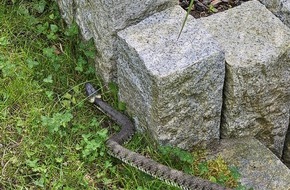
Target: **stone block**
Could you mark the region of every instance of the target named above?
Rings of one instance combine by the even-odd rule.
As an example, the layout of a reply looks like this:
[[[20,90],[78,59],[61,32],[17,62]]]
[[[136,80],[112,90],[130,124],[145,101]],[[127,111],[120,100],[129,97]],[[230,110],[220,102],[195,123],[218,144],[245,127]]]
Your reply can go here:
[[[220,120],[222,101],[222,93],[225,71],[224,54],[217,43],[198,21],[191,17],[189,19],[180,38],[177,39],[184,17],[186,13],[180,6],[176,6],[155,14],[137,24],[118,32],[118,47],[119,57],[117,62],[119,91],[120,99],[126,103],[128,112],[134,117],[139,128],[147,129],[158,142],[162,144],[171,144],[186,149],[190,149],[194,145],[208,143],[219,139]]]
[[[57,2],[61,12],[62,17],[65,21],[68,24],[72,24],[72,23],[74,19],[73,5],[73,1],[69,0],[58,0]]]
[[[75,9],[74,17],[75,21],[78,25],[80,29],[82,36],[85,40],[89,40],[89,39],[93,38],[94,23],[96,18],[95,19],[94,12],[92,11],[97,11],[97,9],[90,5],[89,1],[83,0],[76,0],[74,3],[74,11]]]
[[[239,6],[224,12],[213,15],[209,17],[200,19],[210,32],[221,45],[225,51],[226,63],[226,73],[221,132],[221,137],[226,138],[246,136],[254,136],[262,142],[278,156],[281,157],[285,138],[289,122],[290,62],[290,30],[276,17],[261,4],[257,1],[249,1]]]
[[[260,0],[261,4],[262,3],[279,18],[281,19],[283,23],[289,27],[290,27],[290,1],[288,0]]]
[[[74,18],[80,28],[84,39],[87,40],[93,37],[95,42],[98,53],[98,57],[96,59],[96,70],[98,75],[101,76],[106,83],[110,81],[116,81],[116,59],[118,52],[116,52],[116,32],[126,27],[137,23],[143,19],[155,13],[178,4],[178,0],[144,0],[142,1],[130,0],[74,0],[73,4],[71,0],[60,0],[59,3],[64,17],[66,21],[71,22]]]
[[[236,166],[241,176],[240,182],[248,188],[252,188],[256,190],[290,190],[290,170],[267,148],[263,144],[257,140],[253,138],[241,138],[239,139],[222,139],[219,144],[212,149],[208,151],[208,159],[211,159],[215,157],[220,156],[226,161],[228,165]]]

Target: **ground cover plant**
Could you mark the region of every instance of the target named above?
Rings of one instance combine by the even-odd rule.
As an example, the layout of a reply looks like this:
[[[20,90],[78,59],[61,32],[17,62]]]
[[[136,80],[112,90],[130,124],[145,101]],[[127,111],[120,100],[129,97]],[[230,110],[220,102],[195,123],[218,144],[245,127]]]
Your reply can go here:
[[[1,0],[0,5],[0,165],[0,189],[139,189],[177,189],[151,177],[109,156],[104,143],[110,134],[120,129],[104,115],[87,102],[84,90],[84,83],[89,81],[98,86],[102,86],[101,81],[95,76],[93,61],[95,54],[93,41],[81,42],[77,25],[73,24],[68,28],[61,19],[57,4],[51,0]],[[236,168],[227,166],[222,158],[206,162],[203,152],[196,151],[191,153],[170,147],[159,147],[146,138],[146,135],[137,134],[127,146],[132,149],[170,166],[230,187],[245,188],[238,185],[237,180],[240,176]],[[118,109],[124,109],[124,105],[117,102],[117,85],[111,84],[106,88],[102,88],[104,98]]]

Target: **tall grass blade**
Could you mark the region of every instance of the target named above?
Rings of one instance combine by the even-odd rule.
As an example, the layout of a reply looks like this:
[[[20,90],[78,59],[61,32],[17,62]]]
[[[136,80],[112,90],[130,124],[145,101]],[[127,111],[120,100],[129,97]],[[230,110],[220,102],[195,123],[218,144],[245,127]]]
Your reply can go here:
[[[184,20],[180,31],[177,39],[179,39],[180,36],[182,32],[186,22],[189,14],[192,8],[194,0],[191,0],[191,1],[188,8],[185,19]]]

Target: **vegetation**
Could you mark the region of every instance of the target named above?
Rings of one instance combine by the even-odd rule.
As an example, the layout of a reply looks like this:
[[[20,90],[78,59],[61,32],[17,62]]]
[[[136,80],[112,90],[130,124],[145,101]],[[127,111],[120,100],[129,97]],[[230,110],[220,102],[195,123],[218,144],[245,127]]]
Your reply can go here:
[[[191,10],[192,10],[193,6],[194,0],[190,0],[190,3],[188,7],[186,15],[181,27],[178,37],[179,38],[183,30],[189,15]]]
[[[56,2],[49,0],[1,0],[0,5],[0,165],[0,189],[139,189],[176,189],[137,170],[109,156],[106,152],[105,141],[109,135],[119,129],[105,116],[87,103],[83,88],[85,82],[89,80],[96,85],[103,86],[94,74],[93,59],[95,55],[93,41],[82,43],[76,23],[67,28],[60,17]],[[197,152],[189,153],[176,148],[166,147],[156,147],[149,142],[144,135],[137,134],[127,146],[132,149],[168,165],[231,187],[238,187],[237,180],[239,176],[236,168],[227,166],[221,158],[211,161],[206,161],[203,153]],[[117,107],[119,105],[116,97],[117,89],[112,83],[107,90],[103,89],[105,99]],[[238,189],[244,189],[241,185]]]

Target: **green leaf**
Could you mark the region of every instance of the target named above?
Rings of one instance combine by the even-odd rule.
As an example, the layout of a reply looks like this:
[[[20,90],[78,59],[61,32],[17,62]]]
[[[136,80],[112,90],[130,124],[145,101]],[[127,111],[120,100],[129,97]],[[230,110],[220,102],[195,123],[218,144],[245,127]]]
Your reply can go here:
[[[23,5],[19,6],[19,7],[17,11],[18,14],[26,16],[30,16],[29,11],[30,10],[26,9],[28,8]]]
[[[230,170],[233,177],[233,178],[237,180],[238,179],[242,176],[241,175],[239,172],[237,167],[233,166],[232,166],[228,168],[230,169],[228,170]]]
[[[79,86],[75,86],[72,88],[75,93],[78,94],[82,93],[82,91],[81,91]]]
[[[26,165],[32,168],[34,168],[38,167],[37,161],[38,163],[39,159],[35,159],[33,160],[26,160]]]
[[[160,146],[159,148],[162,155],[165,155],[170,153],[171,151],[171,147],[169,146]]]
[[[57,71],[58,71],[61,65],[57,63],[53,63],[54,70]]]
[[[98,137],[101,137],[102,139],[106,139],[108,136],[108,130],[106,129],[102,129],[96,133],[100,136]]]
[[[119,101],[118,104],[118,109],[121,111],[125,111],[126,109],[126,103],[124,102]]]
[[[43,53],[46,57],[51,58],[56,56],[55,53],[55,49],[53,48],[44,48],[43,51]]]
[[[35,1],[34,5],[34,9],[39,13],[43,13],[45,9],[46,3],[46,1],[45,0],[41,0],[36,3]]]
[[[49,15],[49,17],[52,21],[53,20],[56,18],[54,14],[53,13]]]
[[[118,99],[118,87],[116,83],[112,82],[111,81],[108,85],[109,89],[113,96],[115,101],[119,100]]]
[[[53,32],[50,32],[47,36],[48,39],[51,40],[56,40],[57,39],[57,35]]]
[[[217,180],[214,176],[210,176],[209,179],[210,181],[216,183],[217,181]]]
[[[0,37],[0,44],[1,46],[5,46],[9,44],[10,44],[10,43],[7,38],[8,37],[2,36],[4,37]]]
[[[84,73],[87,74],[94,74],[95,72],[95,67],[93,65],[89,65],[86,72]]]
[[[91,121],[89,126],[94,127],[99,127],[100,123],[99,122],[96,118],[93,118]]]
[[[225,182],[229,180],[229,176],[225,175],[223,171],[222,173],[220,173],[217,179],[217,182],[220,184],[225,184]]]
[[[88,64],[87,63],[84,58],[80,56],[78,59],[77,64],[77,66],[75,68],[76,71],[82,72],[84,69],[84,65]]]
[[[25,152],[27,157],[30,158],[35,154],[36,154],[36,152],[28,150],[26,151]]]
[[[75,97],[72,97],[71,102],[74,104],[78,103],[77,102]]]
[[[209,6],[209,8],[210,12],[214,13],[218,12],[218,8],[217,10],[211,3]]]
[[[105,162],[105,168],[107,169],[113,166],[111,162],[107,160]]]
[[[67,92],[67,94],[66,92],[63,96],[63,98],[71,100],[72,96],[72,95]]]
[[[50,27],[50,29],[52,33],[56,33],[59,29],[57,25],[51,24]]]
[[[46,96],[51,100],[53,99],[53,96],[54,92],[52,91],[45,91]]]
[[[53,75],[50,75],[43,79],[43,82],[48,83],[53,83],[52,76]]]
[[[39,63],[39,62],[33,60],[29,58],[26,60],[26,61],[28,65],[28,67],[32,69],[34,67],[40,64]]]
[[[189,153],[185,151],[180,151],[180,153],[178,154],[181,161],[182,161],[186,162],[190,164],[194,162],[194,160],[193,156]]]
[[[199,170],[201,175],[208,173],[208,167],[206,162],[203,162],[199,164],[198,167]]]
[[[82,134],[82,137],[85,142],[88,142],[88,139],[93,135],[89,133],[90,134]]]
[[[12,63],[9,61],[2,61],[0,60],[0,75],[1,77],[1,73],[2,71],[2,75],[5,77],[9,76],[13,76],[16,75],[16,65]]]
[[[81,150],[82,148],[82,146],[78,144],[76,144],[75,149],[77,150]]]
[[[43,23],[45,24],[38,24],[36,27],[37,30],[36,31],[40,34],[46,34],[49,27],[49,23],[47,22]]]
[[[94,42],[95,41],[91,40],[85,43],[83,42],[82,41],[79,45],[79,50],[85,54],[87,58],[94,59],[96,55],[97,51],[96,51]]]
[[[39,180],[35,180],[33,183],[37,186],[42,187],[44,187],[44,180],[45,182],[44,178],[40,178]]]
[[[73,116],[70,112],[67,112],[63,113],[55,113],[54,112],[53,117],[43,116],[41,116],[42,126],[47,127],[48,131],[51,133],[57,132],[62,128],[60,127],[65,128],[71,120],[72,120]]]
[[[66,36],[75,36],[79,34],[79,31],[78,26],[75,22],[73,23],[68,27],[64,33]]]
[[[92,59],[94,59],[96,55],[96,52],[94,51],[87,51],[83,53],[89,58]]]
[[[57,163],[62,163],[63,161],[63,157],[58,157],[56,158],[55,159]]]
[[[58,115],[60,116],[60,120],[63,122],[61,124],[64,126],[66,126],[68,122],[70,122],[72,120],[73,116],[70,112],[67,112],[63,114]]]
[[[69,100],[62,100],[61,102],[64,107],[66,108],[70,108],[71,106],[71,101]]]

